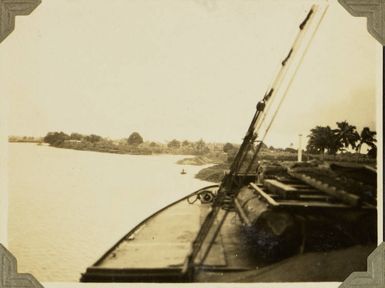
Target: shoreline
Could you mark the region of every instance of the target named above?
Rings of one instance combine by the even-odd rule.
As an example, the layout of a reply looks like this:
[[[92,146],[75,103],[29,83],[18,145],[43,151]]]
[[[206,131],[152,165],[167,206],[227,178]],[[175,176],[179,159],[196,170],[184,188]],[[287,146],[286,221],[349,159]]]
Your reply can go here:
[[[33,144],[39,146],[51,147],[51,148],[71,150],[89,152],[95,152],[109,154],[131,155],[134,156],[169,156],[167,155],[175,156],[179,156],[184,157],[174,162],[178,165],[203,166],[212,164],[212,166],[203,168],[199,170],[197,174],[193,177],[199,180],[217,183],[221,181],[216,181],[220,177],[214,178],[211,176],[206,176],[206,169],[216,169],[210,167],[215,167],[221,164],[222,159],[218,159],[218,157],[210,157],[210,155],[192,155],[173,153],[168,153],[164,152],[156,153],[141,153],[138,151],[131,151],[104,149],[86,149],[83,147],[77,147],[55,146],[40,142],[14,141],[9,141],[8,144]],[[223,174],[223,172],[221,171],[218,173]]]
[[[210,165],[211,166],[200,169],[194,176],[195,179],[215,183],[219,183],[223,178],[225,170],[228,170],[230,165],[227,158],[228,157],[226,153],[218,153],[211,152],[206,154],[198,155],[176,153],[172,153],[172,150],[164,151],[159,151],[159,152],[132,146],[120,146],[116,145],[115,147],[108,146],[88,145],[81,145],[81,143],[63,143],[57,146],[41,142],[13,141],[9,141],[8,143],[34,144],[40,146],[45,146],[62,149],[103,153],[127,155],[140,156],[153,156],[170,155],[184,157],[176,161],[177,165],[202,166]],[[279,155],[275,155],[271,153],[261,152],[259,159],[263,161],[276,162],[297,161],[297,153],[286,153]],[[345,157],[324,157],[326,158],[320,161],[329,162],[348,163],[361,165],[376,166],[376,161],[356,161],[359,159],[349,159]],[[305,162],[309,160],[320,160],[320,155],[306,155],[304,161]]]

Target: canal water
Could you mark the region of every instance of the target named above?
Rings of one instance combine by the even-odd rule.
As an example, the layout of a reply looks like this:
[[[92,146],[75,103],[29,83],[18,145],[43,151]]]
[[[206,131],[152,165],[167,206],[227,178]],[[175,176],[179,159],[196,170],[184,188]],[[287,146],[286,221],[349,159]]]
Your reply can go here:
[[[196,190],[212,183],[196,180],[194,176],[203,166],[176,165],[176,161],[185,156],[166,155],[150,156],[124,155],[62,149],[32,144],[10,143],[9,148],[9,181],[8,185],[9,197],[8,248],[17,258],[19,272],[31,273],[41,282],[78,281],[82,272],[131,229],[142,220],[166,205]],[[187,174],[180,174],[183,167]]]

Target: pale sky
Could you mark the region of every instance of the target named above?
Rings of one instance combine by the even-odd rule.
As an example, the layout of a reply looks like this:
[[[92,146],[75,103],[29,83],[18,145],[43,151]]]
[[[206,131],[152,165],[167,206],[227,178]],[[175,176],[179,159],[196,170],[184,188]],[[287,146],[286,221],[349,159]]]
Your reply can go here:
[[[17,18],[15,31],[0,46],[0,95],[8,106],[8,134],[13,135],[26,135],[43,136],[49,131],[77,132],[115,138],[127,137],[135,130],[147,140],[167,141],[173,138],[219,142],[241,142],[255,109],[256,103],[261,99],[295,38],[299,25],[311,5],[312,1],[230,0],[215,1],[195,0],[110,0],[107,5],[105,0],[45,0],[30,16]],[[336,121],[348,120],[360,129],[366,125],[375,130],[376,90],[380,62],[380,44],[367,32],[365,19],[350,16],[336,1],[330,1],[329,8],[296,76],[288,95],[266,141],[270,145],[285,147],[297,142],[298,134],[308,135],[310,129],[318,125],[335,125]]]

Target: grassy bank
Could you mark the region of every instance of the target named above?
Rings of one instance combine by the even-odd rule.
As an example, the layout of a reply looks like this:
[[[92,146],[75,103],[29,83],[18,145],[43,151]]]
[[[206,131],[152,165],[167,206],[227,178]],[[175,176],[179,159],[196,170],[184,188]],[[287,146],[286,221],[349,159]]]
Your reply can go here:
[[[303,161],[317,160],[322,162],[347,164],[368,165],[374,167],[376,166],[376,160],[368,158],[366,155],[355,153],[343,153],[335,155],[328,155],[306,154],[303,157]],[[223,179],[224,173],[230,166],[234,159],[234,155],[229,155],[226,160],[223,160],[219,162],[211,161],[213,162],[206,161],[202,164],[207,164],[212,163],[217,165],[204,168],[197,173],[195,177],[200,180],[218,183]],[[297,153],[285,152],[279,152],[266,150],[260,152],[256,162],[258,161],[281,162],[293,162],[297,161]],[[257,167],[257,163],[254,163],[250,168],[248,166],[251,155],[250,154],[239,170],[245,172],[249,168],[249,172],[255,172]],[[198,159],[193,158],[189,161],[199,162],[203,159]],[[201,164],[188,164],[191,165],[203,165]]]
[[[205,154],[193,157],[190,157],[182,159],[178,161],[177,160],[177,164],[184,165],[195,165],[197,166],[211,164],[221,164],[227,161],[227,154],[223,152],[209,152]]]
[[[221,164],[217,164],[206,168],[204,168],[198,172],[195,176],[195,178],[205,181],[217,183],[221,182],[223,178],[225,172],[229,167],[229,165],[225,163]]]
[[[158,154],[153,151],[145,147],[133,146],[129,145],[117,144],[111,142],[103,141],[95,142],[95,143],[84,141],[75,142],[73,141],[65,141],[57,145],[51,145],[58,148],[73,149],[73,150],[90,151],[107,153],[124,154],[141,155],[145,155]]]

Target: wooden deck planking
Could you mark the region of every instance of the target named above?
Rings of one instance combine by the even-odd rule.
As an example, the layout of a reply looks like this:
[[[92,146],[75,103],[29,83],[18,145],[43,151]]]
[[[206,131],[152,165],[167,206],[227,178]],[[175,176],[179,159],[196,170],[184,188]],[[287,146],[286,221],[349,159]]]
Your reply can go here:
[[[302,196],[303,195],[322,195],[325,193],[322,193],[318,190],[306,184],[290,183],[284,183],[284,182],[273,179],[268,179],[264,181],[264,185],[268,191],[284,198],[298,198]]]

